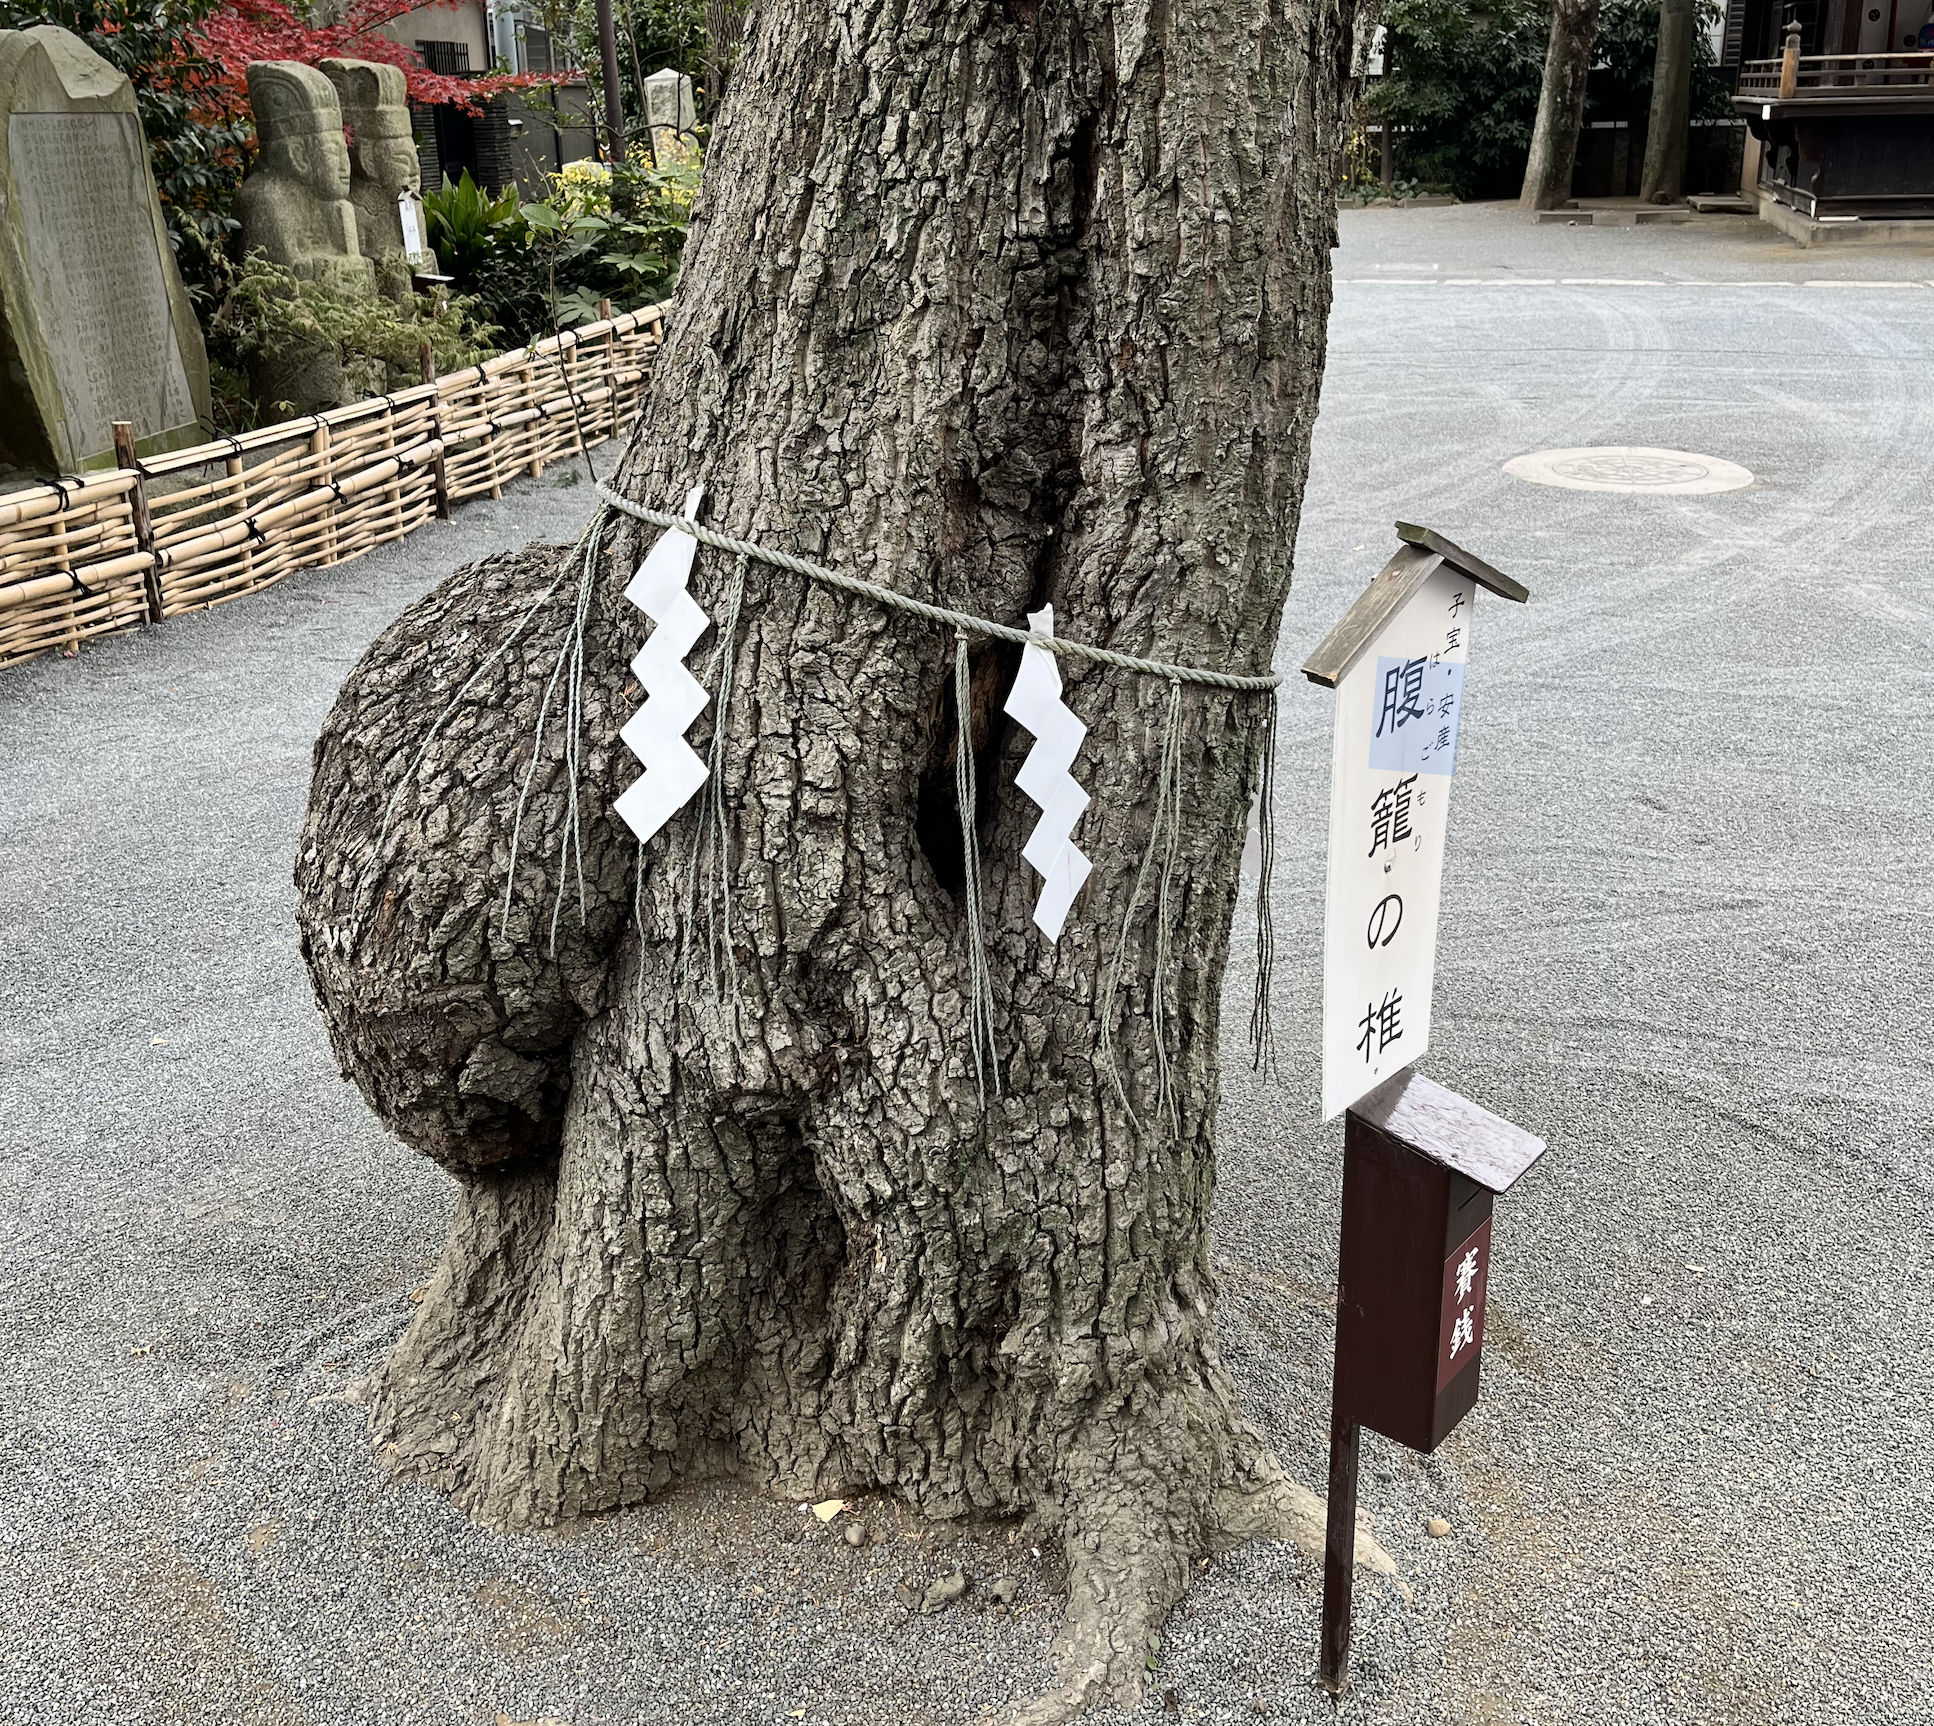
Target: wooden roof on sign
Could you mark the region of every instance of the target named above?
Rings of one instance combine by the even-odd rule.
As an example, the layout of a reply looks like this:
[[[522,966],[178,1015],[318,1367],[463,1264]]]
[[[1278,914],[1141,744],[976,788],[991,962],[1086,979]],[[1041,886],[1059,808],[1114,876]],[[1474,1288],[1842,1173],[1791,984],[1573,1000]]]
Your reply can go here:
[[[1543,1154],[1547,1143],[1407,1066],[1352,1106],[1351,1112],[1426,1157],[1458,1171],[1494,1193],[1504,1193]]]
[[[1387,622],[1437,568],[1447,563],[1489,590],[1517,603],[1527,600],[1529,589],[1430,529],[1398,521],[1396,531],[1404,543],[1302,667],[1305,677],[1332,689]]]

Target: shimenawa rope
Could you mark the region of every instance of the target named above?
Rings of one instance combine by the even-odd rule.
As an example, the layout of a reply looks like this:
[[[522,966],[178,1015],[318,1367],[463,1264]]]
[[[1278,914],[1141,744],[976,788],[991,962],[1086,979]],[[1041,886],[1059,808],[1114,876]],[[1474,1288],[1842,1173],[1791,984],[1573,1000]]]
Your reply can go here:
[[[903,595],[874,583],[639,505],[598,483],[597,494],[611,508],[646,524],[681,531],[738,559],[717,649],[702,681],[714,687],[715,712],[706,791],[686,885],[685,932],[679,965],[689,974],[689,935],[695,924],[699,881],[704,879],[710,990],[723,1019],[727,993],[737,1002],[737,974],[731,939],[728,825],[723,793],[723,749],[747,559],[786,569],[838,590],[952,628],[955,634],[956,794],[961,819],[967,919],[969,1035],[978,1093],[984,1105],[989,1078],[998,1097],[1002,1089],[995,1051],[991,974],[985,954],[967,639],[970,634],[1043,649],[1165,679],[1168,686],[1154,815],[1100,1000],[1099,1060],[1131,1121],[1139,1127],[1117,1059],[1113,1022],[1130,942],[1157,862],[1155,962],[1150,992],[1156,1086],[1155,1113],[1174,1132],[1180,1126],[1165,1025],[1170,995],[1170,893],[1179,839],[1181,807],[1181,684],[1272,695],[1264,723],[1255,983],[1250,1025],[1253,1065],[1273,1069],[1274,1042],[1269,1003],[1274,951],[1269,892],[1273,861],[1273,785],[1278,675],[1247,676],[1147,659],[1062,636],[1044,636]],[[501,928],[506,939],[526,802],[541,754],[544,729],[559,680],[570,670],[566,699],[568,803],[548,945],[553,953],[569,863],[576,862],[581,927],[587,913],[578,786],[585,632],[604,517],[598,516],[583,537],[576,606],[538,711],[533,749],[514,819]],[[449,716],[565,581],[561,574],[538,598],[438,717],[386,805],[381,848],[395,803]],[[633,912],[642,935],[643,845],[634,877]]]

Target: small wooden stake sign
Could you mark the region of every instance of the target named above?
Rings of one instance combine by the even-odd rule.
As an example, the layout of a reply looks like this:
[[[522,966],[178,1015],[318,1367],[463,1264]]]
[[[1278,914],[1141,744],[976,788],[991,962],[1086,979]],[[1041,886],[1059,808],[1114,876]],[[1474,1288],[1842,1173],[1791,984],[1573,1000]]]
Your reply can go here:
[[[1413,1070],[1428,1043],[1441,877],[1472,615],[1478,587],[1521,603],[1525,587],[1428,529],[1398,523],[1403,545],[1303,668],[1309,679],[1337,690],[1325,952],[1322,1118],[1347,1110],[1319,1677],[1336,1694],[1347,1684],[1360,1434],[1365,1426],[1421,1452],[1434,1450],[1476,1402],[1491,1247],[1492,1200],[1533,1164],[1545,1144]]]

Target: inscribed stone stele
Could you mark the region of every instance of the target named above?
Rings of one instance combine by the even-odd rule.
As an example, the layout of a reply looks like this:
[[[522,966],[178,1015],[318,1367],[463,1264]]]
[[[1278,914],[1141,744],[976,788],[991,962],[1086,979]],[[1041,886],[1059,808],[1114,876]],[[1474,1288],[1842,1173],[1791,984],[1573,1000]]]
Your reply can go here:
[[[131,421],[139,453],[153,454],[199,442],[209,421],[208,368],[200,331],[178,273],[163,221],[133,90],[127,78],[65,29],[47,25],[0,33],[0,467],[51,475],[114,466],[113,421]]]

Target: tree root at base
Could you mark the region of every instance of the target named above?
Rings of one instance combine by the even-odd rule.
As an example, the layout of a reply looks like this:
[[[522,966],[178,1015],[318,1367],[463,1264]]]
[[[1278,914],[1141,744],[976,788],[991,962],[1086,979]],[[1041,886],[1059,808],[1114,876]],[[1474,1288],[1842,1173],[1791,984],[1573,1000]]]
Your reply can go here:
[[[1153,1669],[1161,1624],[1188,1586],[1192,1556],[1207,1557],[1251,1540],[1289,1541],[1312,1559],[1322,1559],[1325,1531],[1325,1502],[1285,1474],[1265,1450],[1254,1454],[1248,1478],[1220,1489],[1203,1544],[1151,1541],[1148,1529],[1112,1519],[1104,1531],[1066,1530],[1072,1589],[1053,1647],[1055,1679],[1046,1692],[984,1718],[992,1726],[1060,1726],[1102,1701],[1128,1710],[1139,1704]],[[1391,1555],[1368,1533],[1366,1514],[1359,1512],[1355,1554],[1356,1566],[1393,1580],[1407,1603],[1412,1597]]]

